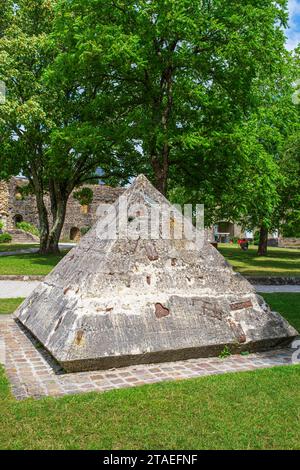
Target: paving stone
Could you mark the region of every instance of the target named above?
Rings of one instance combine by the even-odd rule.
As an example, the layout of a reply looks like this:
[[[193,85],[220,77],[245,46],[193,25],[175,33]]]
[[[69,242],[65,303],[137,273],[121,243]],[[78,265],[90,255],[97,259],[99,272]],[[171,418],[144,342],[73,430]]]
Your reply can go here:
[[[25,332],[10,317],[0,323],[0,336],[2,340],[2,346],[7,351],[5,369],[11,385],[11,390],[17,400],[33,397],[37,399],[46,396],[59,397],[65,395],[70,395],[91,392],[91,391],[104,392],[114,389],[137,386],[170,380],[175,381],[199,377],[252,370],[290,364],[293,350],[276,350],[255,354],[250,354],[246,356],[234,355],[222,360],[217,358],[193,359],[169,363],[134,366],[118,369],[112,369],[105,371],[82,372],[65,374],[42,348],[36,349],[36,343],[30,340]]]

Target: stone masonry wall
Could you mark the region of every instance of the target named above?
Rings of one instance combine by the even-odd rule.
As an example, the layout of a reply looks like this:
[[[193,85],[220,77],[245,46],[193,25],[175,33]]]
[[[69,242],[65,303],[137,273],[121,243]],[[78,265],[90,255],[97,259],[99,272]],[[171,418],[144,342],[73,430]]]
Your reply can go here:
[[[278,246],[284,248],[290,248],[288,247],[295,248],[299,248],[300,246],[300,238],[285,238],[281,237],[279,240],[279,242]]]
[[[65,223],[62,232],[61,239],[68,240],[72,238],[76,241],[80,236],[80,229],[87,227],[91,227],[97,221],[97,209],[100,204],[112,204],[121,195],[124,189],[98,185],[85,185],[93,190],[94,196],[92,203],[88,206],[81,206],[79,202],[71,195],[67,207]],[[35,196],[29,196],[22,199],[20,193],[19,188],[27,184],[27,180],[22,178],[17,178],[13,177],[8,183],[0,181],[0,218],[5,221],[7,230],[14,230],[17,221],[26,221],[38,227],[39,223],[36,201]],[[50,208],[50,201],[48,197],[45,198],[46,205]]]
[[[9,213],[9,192],[8,183],[4,182],[5,181],[0,181],[0,220],[4,223],[4,227],[6,230],[7,226],[7,220]]]

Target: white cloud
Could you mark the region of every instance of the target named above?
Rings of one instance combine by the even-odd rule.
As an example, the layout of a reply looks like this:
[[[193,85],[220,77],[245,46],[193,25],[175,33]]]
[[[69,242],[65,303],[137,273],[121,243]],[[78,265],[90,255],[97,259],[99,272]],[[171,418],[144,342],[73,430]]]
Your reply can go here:
[[[300,42],[300,22],[299,18],[300,16],[300,0],[289,0],[288,4],[289,14],[289,29],[286,30],[287,40],[286,46],[288,50],[294,49]]]

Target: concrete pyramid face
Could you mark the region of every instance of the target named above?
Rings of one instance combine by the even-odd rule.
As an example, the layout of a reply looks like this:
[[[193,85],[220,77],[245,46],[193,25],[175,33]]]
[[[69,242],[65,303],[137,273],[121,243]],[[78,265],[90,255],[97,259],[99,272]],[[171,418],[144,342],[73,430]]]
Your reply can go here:
[[[17,318],[43,345],[67,372],[109,368],[141,363],[176,360],[186,358],[217,355],[227,346],[234,352],[264,349],[290,343],[297,333],[279,314],[272,312],[244,278],[235,273],[218,251],[205,240],[200,248],[196,235],[202,236],[193,228],[193,237],[176,238],[174,228],[178,225],[180,218],[175,210],[169,222],[171,228],[169,237],[162,236],[163,220],[162,214],[171,208],[170,204],[150,183],[144,176],[140,176],[115,204],[105,217],[100,217],[101,223],[94,226],[75,248],[70,251],[21,306],[16,314]],[[146,238],[141,227],[149,227],[148,215],[154,207],[162,208],[155,238]],[[128,207],[125,213],[123,205],[125,199]],[[113,238],[110,230],[116,228]]]

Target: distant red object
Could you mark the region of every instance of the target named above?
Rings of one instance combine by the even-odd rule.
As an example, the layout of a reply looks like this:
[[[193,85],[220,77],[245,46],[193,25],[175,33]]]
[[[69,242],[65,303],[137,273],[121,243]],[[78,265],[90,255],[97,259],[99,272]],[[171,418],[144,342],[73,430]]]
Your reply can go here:
[[[240,247],[243,251],[247,251],[249,247],[249,243],[247,239],[245,238],[241,238],[243,239],[238,239],[238,243],[240,246]]]

